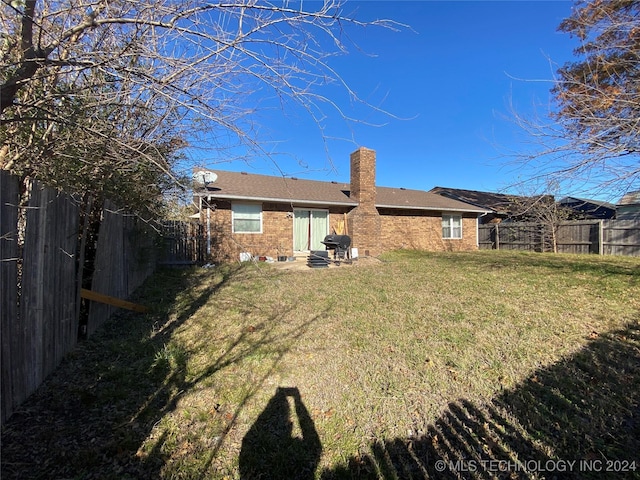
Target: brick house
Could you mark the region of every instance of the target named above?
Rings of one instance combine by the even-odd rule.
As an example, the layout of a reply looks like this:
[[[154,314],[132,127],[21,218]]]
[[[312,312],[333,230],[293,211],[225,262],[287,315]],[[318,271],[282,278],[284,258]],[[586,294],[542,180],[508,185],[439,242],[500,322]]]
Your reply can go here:
[[[329,233],[348,234],[360,256],[376,256],[385,251],[402,248],[436,251],[472,250],[477,248],[477,234],[478,216],[489,211],[473,205],[424,191],[375,186],[376,152],[366,148],[360,148],[350,155],[351,167],[350,184],[309,180],[214,170],[216,180],[203,186],[194,192],[208,239],[208,250],[215,261],[237,260],[241,252],[274,257],[294,255],[325,248],[321,241]]]

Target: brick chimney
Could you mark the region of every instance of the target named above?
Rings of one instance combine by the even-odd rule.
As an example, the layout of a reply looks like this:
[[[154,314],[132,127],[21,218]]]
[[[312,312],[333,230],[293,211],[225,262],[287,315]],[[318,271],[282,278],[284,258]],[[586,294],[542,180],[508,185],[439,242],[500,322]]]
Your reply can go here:
[[[376,198],[375,174],[376,168],[376,151],[361,147],[350,155],[351,168],[350,191],[350,198],[360,203],[348,215],[348,225],[353,247],[358,248],[359,255],[364,256],[371,255],[375,256],[380,254],[381,219],[375,206]]]

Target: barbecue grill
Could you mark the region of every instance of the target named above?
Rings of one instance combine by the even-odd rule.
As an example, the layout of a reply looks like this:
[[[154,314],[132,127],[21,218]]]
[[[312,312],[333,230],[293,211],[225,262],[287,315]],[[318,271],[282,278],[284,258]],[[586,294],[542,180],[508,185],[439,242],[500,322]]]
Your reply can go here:
[[[346,235],[327,235],[321,243],[325,245],[327,250],[333,250],[333,254],[334,260],[344,260],[350,258],[349,252],[349,248],[351,243],[351,238]]]

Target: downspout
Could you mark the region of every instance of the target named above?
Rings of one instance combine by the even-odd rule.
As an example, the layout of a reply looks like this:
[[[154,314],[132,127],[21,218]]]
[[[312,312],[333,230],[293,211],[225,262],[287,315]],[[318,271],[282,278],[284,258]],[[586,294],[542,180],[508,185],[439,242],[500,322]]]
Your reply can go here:
[[[211,196],[207,196],[207,254],[210,258],[211,252],[211,247],[210,228],[210,217],[211,207],[210,203],[211,199]]]

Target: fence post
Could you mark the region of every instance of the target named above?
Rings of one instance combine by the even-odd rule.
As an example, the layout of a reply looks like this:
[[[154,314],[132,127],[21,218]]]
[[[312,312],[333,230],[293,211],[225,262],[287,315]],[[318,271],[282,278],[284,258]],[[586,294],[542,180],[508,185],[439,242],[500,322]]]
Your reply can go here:
[[[604,220],[600,219],[598,222],[598,254],[600,255],[604,255]]]
[[[495,245],[495,249],[498,250],[500,249],[499,230],[499,225],[497,222],[495,225],[495,234],[496,238]]]

